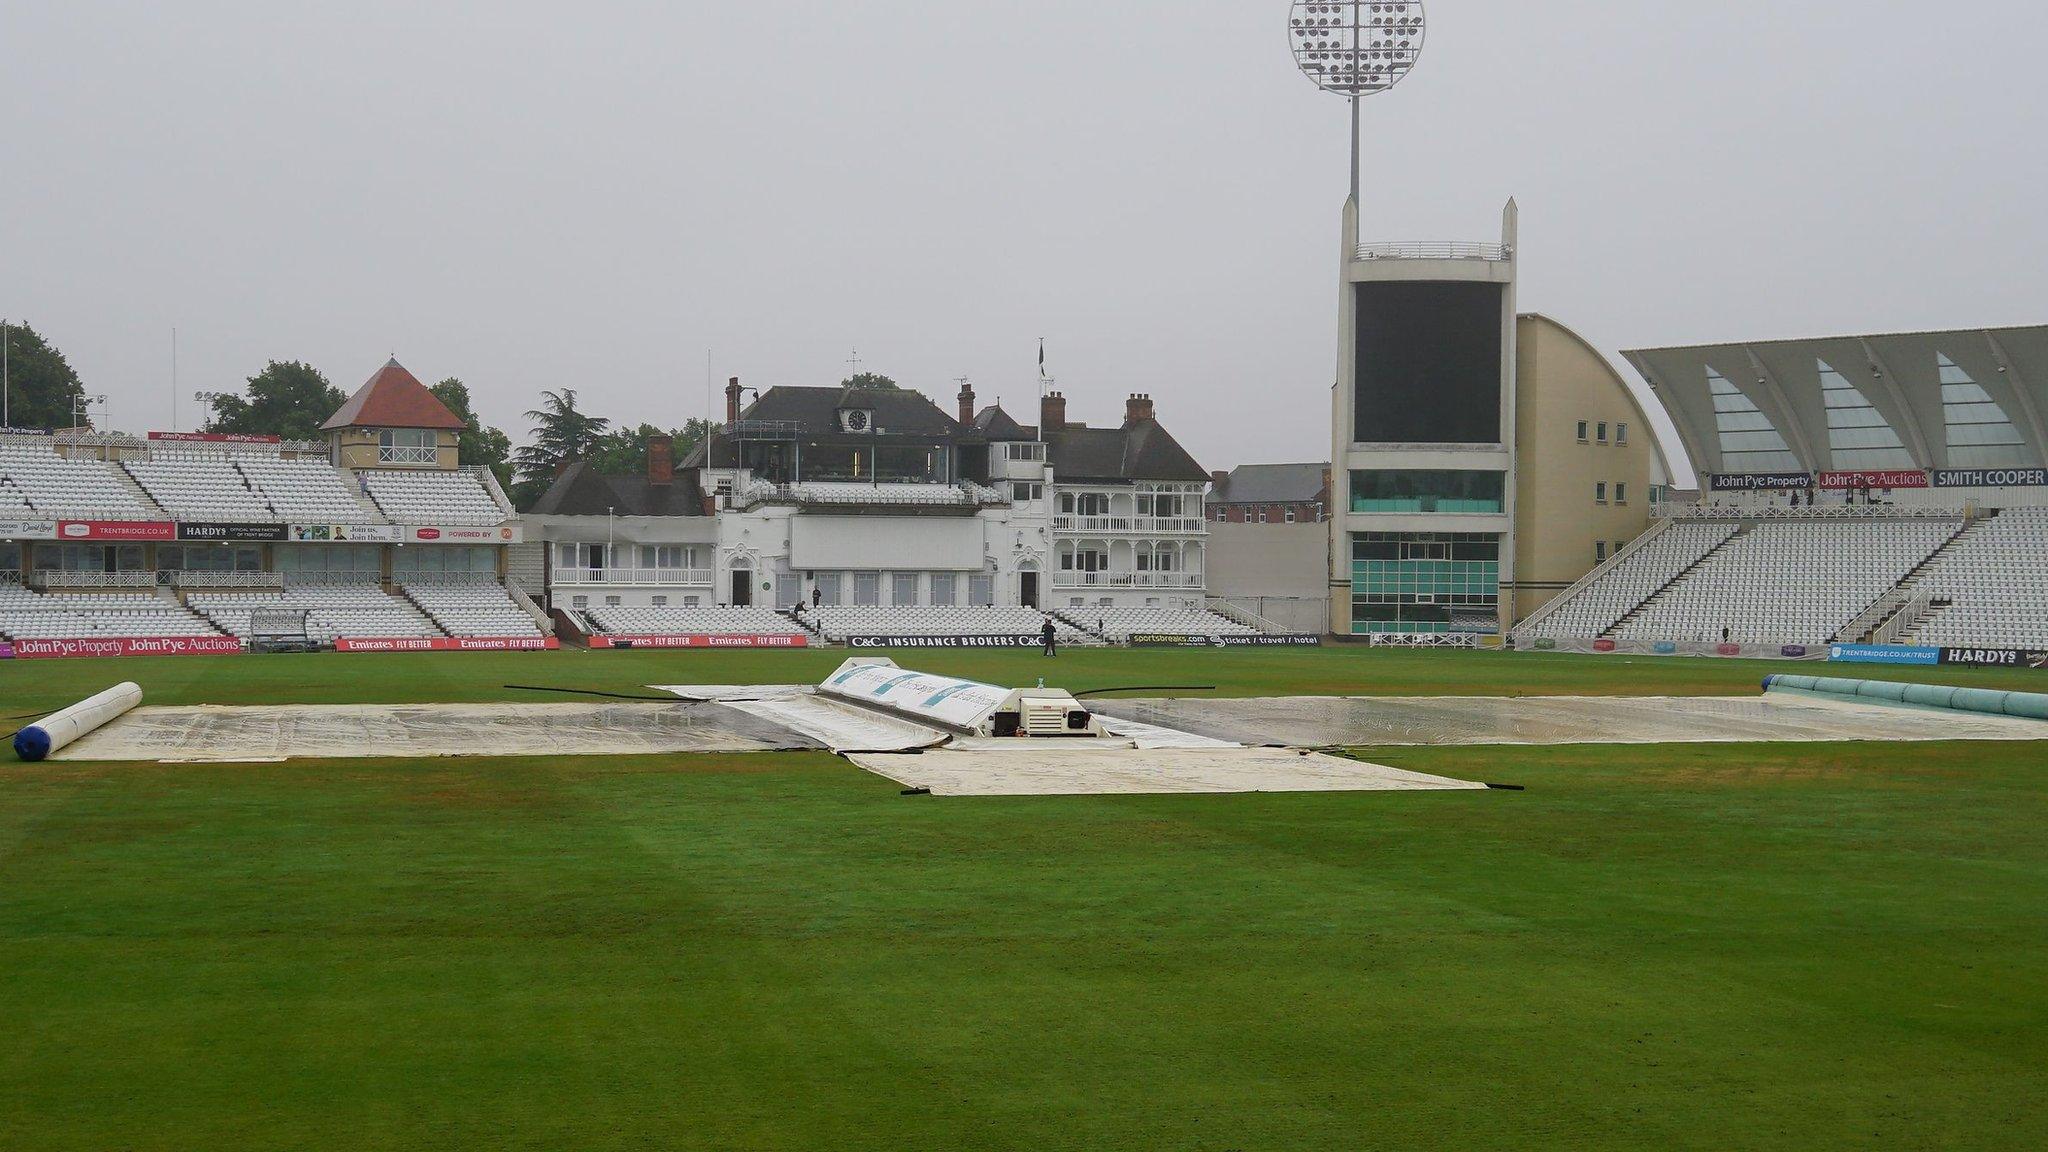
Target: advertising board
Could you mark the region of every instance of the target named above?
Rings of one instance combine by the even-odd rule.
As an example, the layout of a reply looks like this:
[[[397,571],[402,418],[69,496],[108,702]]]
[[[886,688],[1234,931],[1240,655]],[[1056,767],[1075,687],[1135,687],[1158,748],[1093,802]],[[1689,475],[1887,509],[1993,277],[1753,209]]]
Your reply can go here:
[[[758,634],[609,634],[593,634],[588,641],[592,649],[629,648],[669,649],[678,648],[804,648],[809,642],[804,635]]]

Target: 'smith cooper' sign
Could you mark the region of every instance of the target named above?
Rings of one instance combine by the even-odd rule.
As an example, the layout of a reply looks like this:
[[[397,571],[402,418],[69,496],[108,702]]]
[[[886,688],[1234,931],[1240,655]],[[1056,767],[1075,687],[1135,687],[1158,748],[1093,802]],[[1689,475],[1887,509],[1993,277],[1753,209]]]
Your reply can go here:
[[[1932,474],[1934,487],[1962,487],[1983,488],[2048,486],[2048,469],[2036,468],[2009,468],[2005,469],[1939,469]]]
[[[671,649],[676,648],[800,648],[808,646],[804,635],[762,634],[593,634],[589,639],[589,647],[596,649],[627,648]]]
[[[1825,490],[1875,489],[1922,489],[1930,487],[1928,473],[1915,470],[1876,470],[1872,471],[1844,471],[1824,472],[1819,474],[1819,487]]]
[[[67,639],[21,639],[14,641],[14,656],[21,659],[138,656],[224,655],[242,653],[240,638],[229,636],[178,636],[150,638],[124,637],[102,637]]]
[[[337,638],[334,643],[336,652],[491,651],[556,650],[560,642],[554,637],[537,637],[413,637]]]

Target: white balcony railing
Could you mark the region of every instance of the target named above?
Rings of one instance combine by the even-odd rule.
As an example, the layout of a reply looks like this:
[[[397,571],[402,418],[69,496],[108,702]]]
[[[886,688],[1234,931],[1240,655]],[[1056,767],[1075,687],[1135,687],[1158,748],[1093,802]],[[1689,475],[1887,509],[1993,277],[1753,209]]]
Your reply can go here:
[[[182,589],[239,588],[282,588],[284,575],[279,572],[245,571],[215,571],[181,570],[166,573],[172,586]]]
[[[1355,257],[1359,261],[1382,260],[1479,260],[1501,262],[1513,259],[1513,249],[1499,244],[1472,242],[1399,242],[1395,243],[1365,243],[1358,246]]]
[[[660,568],[624,568],[590,569],[555,567],[551,578],[556,585],[612,585],[709,586],[713,584],[713,571],[704,569]]]
[[[1057,514],[1053,518],[1054,531],[1087,534],[1157,534],[1162,533],[1205,534],[1207,521],[1200,517],[1096,516]]]
[[[1053,574],[1053,588],[1109,589],[1119,588],[1201,590],[1206,586],[1203,573],[1177,572],[1102,572],[1058,571]]]
[[[41,588],[155,589],[159,580],[155,571],[136,571],[100,572],[38,569],[30,575],[29,586]]]

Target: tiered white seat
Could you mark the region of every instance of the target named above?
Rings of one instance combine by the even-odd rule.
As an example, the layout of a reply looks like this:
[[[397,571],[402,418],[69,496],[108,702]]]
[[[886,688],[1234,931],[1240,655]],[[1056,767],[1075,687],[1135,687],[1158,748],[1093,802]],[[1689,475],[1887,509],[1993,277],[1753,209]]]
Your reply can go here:
[[[1258,630],[1207,610],[1158,607],[1101,607],[1062,609],[1062,615],[1089,628],[1098,630],[1109,639],[1127,641],[1131,636],[1148,634],[1206,636],[1211,637],[1257,635]]]
[[[1908,635],[1907,642],[1936,646],[1992,648],[2048,649],[2048,508],[2009,509],[1973,527],[1968,535],[1932,564],[1912,591],[1949,604],[1937,608]]]
[[[586,608],[584,615],[599,630],[606,633],[648,635],[800,635],[803,630],[772,609],[757,607],[613,607]]]
[[[9,480],[0,477],[0,514],[12,517],[28,517],[33,511],[24,494]]]
[[[1529,636],[1563,638],[1598,638],[1680,573],[1735,535],[1738,525],[1733,522],[1709,523],[1676,523],[1620,561],[1601,576],[1526,630]]]
[[[1048,618],[1039,610],[1021,606],[933,606],[925,607],[849,606],[826,606],[804,611],[805,620],[819,626],[826,639],[838,641],[857,635],[903,636],[907,637],[1037,635]],[[1080,639],[1075,629],[1056,619],[1055,629],[1068,643]]]
[[[134,492],[119,476],[119,466],[100,461],[63,458],[49,445],[9,441],[0,443],[0,482],[17,492],[35,514],[52,518],[95,519],[130,521],[159,519],[159,514],[137,499]]]
[[[178,520],[241,523],[268,523],[278,518],[266,502],[249,488],[245,479],[224,454],[169,452],[159,450],[148,460],[129,461],[124,467],[158,505]]]
[[[939,484],[829,482],[805,482],[789,486],[789,491],[794,498],[808,503],[853,505],[860,504],[956,505],[973,503],[976,498],[965,489]]]
[[[1825,644],[1930,557],[1961,527],[1959,514],[1954,520],[1846,520],[1764,524],[1722,548],[1613,631],[1616,637],[1629,640],[1719,641],[1725,627],[1731,640],[1744,643]]]
[[[490,526],[502,523],[507,517],[476,475],[465,471],[367,470],[361,474],[369,494],[386,517],[400,524],[441,524],[461,526]]]
[[[533,618],[515,604],[506,589],[499,583],[419,583],[401,585],[405,595],[451,636],[496,638],[538,636],[542,633]]]
[[[42,594],[15,584],[0,584],[0,634],[12,640],[112,637],[140,638],[219,635],[208,622],[190,611],[148,593],[74,594]]]
[[[343,524],[382,523],[383,518],[357,496],[340,471],[324,461],[246,455],[235,460],[236,467],[252,487],[269,503],[281,520],[298,523],[332,523]]]
[[[293,585],[282,591],[227,591],[190,594],[187,602],[228,633],[247,638],[250,634],[250,615],[258,608],[308,609],[307,632],[312,639],[328,643],[337,638],[434,637],[443,633],[409,601],[387,594],[374,584],[313,583]]]

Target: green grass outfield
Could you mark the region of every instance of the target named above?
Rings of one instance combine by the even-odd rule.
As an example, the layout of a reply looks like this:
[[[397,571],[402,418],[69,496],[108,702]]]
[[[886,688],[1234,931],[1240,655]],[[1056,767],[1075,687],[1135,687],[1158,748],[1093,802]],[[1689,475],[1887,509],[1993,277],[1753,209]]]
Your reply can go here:
[[[1402,767],[1527,785],[1528,792],[992,799],[920,799],[822,754],[193,765],[0,764],[0,1149],[705,1149],[2026,1148],[2048,1146],[2048,764],[2033,745],[1866,745],[1385,749],[1372,757]],[[158,701],[482,700],[519,681],[629,690],[644,682],[811,679],[842,654],[557,653],[0,663],[7,713],[132,676]],[[1749,692],[1765,665],[1346,650],[1268,653],[915,654],[903,662],[1011,681],[1057,663],[1064,683],[1220,683],[1228,692]],[[1977,674],[1957,680],[2028,684],[2041,674]]]
[[[1050,660],[1035,650],[912,650],[883,653],[909,667],[1021,686],[1044,675],[1050,685],[1080,691],[1123,686],[1214,685],[1220,695],[1754,695],[1772,672],[1813,673],[2048,691],[2048,673],[2025,669],[1915,668],[1799,662],[1369,648],[1345,645],[1314,649],[1066,649]],[[256,656],[0,661],[0,716],[38,715],[128,678],[143,685],[146,703],[199,703],[468,702],[548,698],[504,687],[513,683],[632,693],[658,683],[816,683],[850,654],[846,649],[763,651],[564,651],[507,653],[314,654]]]

